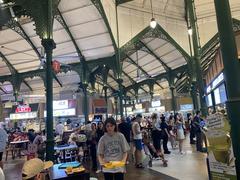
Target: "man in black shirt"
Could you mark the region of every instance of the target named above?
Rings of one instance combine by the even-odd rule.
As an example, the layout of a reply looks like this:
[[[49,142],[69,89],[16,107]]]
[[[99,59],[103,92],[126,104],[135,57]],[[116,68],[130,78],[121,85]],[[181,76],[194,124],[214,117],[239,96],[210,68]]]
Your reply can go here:
[[[121,122],[118,126],[118,128],[119,132],[120,132],[124,135],[128,143],[130,143],[130,138],[131,126],[126,122],[125,117],[123,117],[121,118]]]

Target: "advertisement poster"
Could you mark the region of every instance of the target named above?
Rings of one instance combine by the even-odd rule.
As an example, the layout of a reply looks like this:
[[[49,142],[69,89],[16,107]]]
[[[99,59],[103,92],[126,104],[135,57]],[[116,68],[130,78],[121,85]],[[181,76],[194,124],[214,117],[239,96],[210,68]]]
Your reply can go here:
[[[207,117],[207,133],[206,133],[208,141],[208,150],[209,154],[208,154],[210,170],[211,174],[213,180],[237,180],[235,166],[235,159],[233,154],[232,145],[230,134],[230,126],[227,117],[220,113],[216,113],[211,115]]]

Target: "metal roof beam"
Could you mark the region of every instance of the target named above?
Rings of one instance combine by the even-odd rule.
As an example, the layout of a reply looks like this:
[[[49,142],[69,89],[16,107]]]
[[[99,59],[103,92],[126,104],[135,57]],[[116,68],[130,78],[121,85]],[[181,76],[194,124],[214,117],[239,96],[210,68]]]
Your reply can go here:
[[[18,73],[17,71],[5,56],[1,51],[0,54],[0,55],[2,59],[5,63],[9,69],[12,75],[14,75]]]
[[[115,53],[119,51],[118,50],[116,42],[112,32],[112,30],[108,21],[107,17],[105,13],[105,11],[102,4],[100,0],[91,0],[92,2],[98,10],[102,17],[108,30],[110,37],[112,41],[115,52]]]
[[[7,26],[11,29],[17,33],[27,41],[30,45],[37,55],[41,63],[42,59],[41,54],[39,52],[27,34],[18,21],[16,21],[13,19],[12,19],[8,22]],[[54,79],[58,82],[58,83],[62,88],[62,85],[56,76],[56,74],[52,72],[53,74]]]
[[[133,84],[137,84],[137,82],[132,78],[124,71],[122,71],[123,74],[128,77]],[[141,89],[146,93],[148,93],[144,88],[140,86],[139,88]]]
[[[33,90],[30,85],[25,81],[27,80],[23,80],[23,83],[28,87],[30,91],[34,91]]]
[[[147,45],[140,40],[139,42],[146,48],[148,52],[158,60],[167,72],[172,70],[171,69],[168,65],[167,67],[167,65],[164,61],[155,54]]]
[[[129,56],[127,54],[126,56],[131,62],[131,63],[141,70],[146,76],[150,77],[150,75],[140,66]]]
[[[1,86],[0,89],[4,94],[8,94],[7,93]]]
[[[181,66],[171,71],[172,75],[174,76],[178,75],[176,74],[182,72],[186,71],[187,65],[182,65],[184,66]],[[162,73],[156,76],[152,77],[150,77],[156,81],[157,80],[163,79],[165,79],[163,78],[168,79],[169,75],[169,73],[167,72],[163,72],[165,73]],[[134,88],[134,86],[138,85],[139,86],[146,84],[150,83],[149,82],[149,79],[145,79],[147,80],[144,80],[140,82],[136,83],[138,84],[131,85],[127,87],[125,87],[126,92],[127,91]]]
[[[164,89],[161,85],[160,83],[156,82],[154,83],[156,84],[162,89]]]

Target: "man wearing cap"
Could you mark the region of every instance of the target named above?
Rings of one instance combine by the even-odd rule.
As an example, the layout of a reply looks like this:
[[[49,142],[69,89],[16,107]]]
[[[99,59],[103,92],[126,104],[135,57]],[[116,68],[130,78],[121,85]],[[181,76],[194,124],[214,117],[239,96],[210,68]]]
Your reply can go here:
[[[140,114],[138,114],[132,125],[132,129],[134,144],[136,149],[135,152],[135,159],[136,167],[139,168],[143,168],[142,161],[142,148],[143,150],[142,143],[142,133],[140,127],[140,123],[142,119],[142,115]]]
[[[44,179],[42,174],[40,173],[43,171],[48,169],[53,166],[53,162],[50,161],[44,162],[40,159],[36,158],[30,160],[25,162],[23,166],[22,173],[22,179],[25,180],[40,180]]]

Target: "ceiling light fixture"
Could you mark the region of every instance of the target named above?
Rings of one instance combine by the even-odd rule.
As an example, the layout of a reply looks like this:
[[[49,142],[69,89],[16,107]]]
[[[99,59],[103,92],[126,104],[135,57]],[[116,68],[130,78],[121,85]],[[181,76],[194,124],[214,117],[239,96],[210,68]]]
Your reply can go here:
[[[188,29],[188,33],[191,37],[193,32],[191,27],[189,27]]]
[[[154,17],[153,18],[154,14],[153,13],[152,0],[150,0],[151,9],[152,17],[150,23],[150,27],[154,29],[156,27],[157,23]]]

